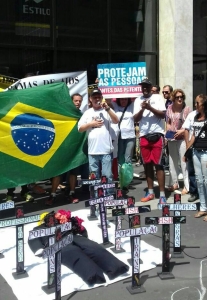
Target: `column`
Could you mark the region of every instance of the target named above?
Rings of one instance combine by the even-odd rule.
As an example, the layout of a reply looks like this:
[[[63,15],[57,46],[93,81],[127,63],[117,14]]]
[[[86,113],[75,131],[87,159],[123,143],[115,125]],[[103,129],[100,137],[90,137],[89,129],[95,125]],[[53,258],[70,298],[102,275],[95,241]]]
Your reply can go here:
[[[174,89],[179,88],[183,89],[186,95],[186,104],[192,107],[193,99],[193,0],[160,0],[159,3],[159,77],[160,75],[159,81],[161,89],[164,85],[168,84],[172,85]]]

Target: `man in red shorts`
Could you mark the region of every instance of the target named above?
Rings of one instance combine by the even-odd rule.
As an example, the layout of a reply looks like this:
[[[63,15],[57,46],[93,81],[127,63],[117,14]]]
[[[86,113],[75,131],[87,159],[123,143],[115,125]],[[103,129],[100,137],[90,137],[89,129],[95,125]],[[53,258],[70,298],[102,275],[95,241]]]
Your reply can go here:
[[[145,197],[141,198],[141,202],[146,202],[154,199],[155,195],[153,189],[153,185],[154,173],[153,166],[155,166],[160,192],[159,204],[166,204],[165,189],[165,177],[163,165],[161,163],[162,154],[164,146],[164,121],[166,108],[164,102],[162,98],[159,94],[152,94],[151,91],[152,87],[152,83],[146,78],[138,85],[141,85],[143,96],[136,98],[134,105],[134,116],[135,122],[139,122],[140,138],[140,150],[143,162],[148,186],[148,190]]]

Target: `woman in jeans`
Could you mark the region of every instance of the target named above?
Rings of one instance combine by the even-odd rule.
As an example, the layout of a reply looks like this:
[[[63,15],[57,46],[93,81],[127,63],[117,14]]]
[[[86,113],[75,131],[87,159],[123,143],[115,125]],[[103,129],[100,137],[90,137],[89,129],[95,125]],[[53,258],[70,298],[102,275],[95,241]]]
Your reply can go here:
[[[172,192],[179,188],[178,178],[179,172],[179,164],[180,162],[184,181],[184,187],[181,193],[183,195],[189,193],[189,180],[187,168],[186,163],[182,159],[186,150],[186,146],[184,138],[184,129],[181,127],[187,116],[191,110],[190,107],[186,106],[185,101],[185,95],[184,91],[180,89],[177,89],[172,92],[172,104],[168,106],[166,113],[167,122],[166,133],[166,138],[168,139],[169,159],[170,176],[171,184],[167,190]],[[170,133],[170,139],[169,136],[169,131]]]
[[[119,120],[119,126],[120,130],[118,142],[118,162],[120,166],[124,163],[131,163],[132,159],[133,151],[135,143],[135,136],[134,123],[133,112],[134,106],[130,99],[128,98],[117,98],[115,103],[113,103],[114,110],[116,114],[121,122]],[[122,120],[121,121],[122,114],[123,116]],[[124,111],[124,116],[123,114]]]
[[[193,134],[191,139],[188,145],[188,149],[193,143],[193,161],[194,165],[198,191],[200,200],[200,210],[195,214],[195,218],[199,218],[204,216],[203,220],[207,222],[207,96],[201,94],[196,97],[195,101],[196,109],[198,112],[194,119],[193,128]],[[201,132],[199,136],[200,130]]]

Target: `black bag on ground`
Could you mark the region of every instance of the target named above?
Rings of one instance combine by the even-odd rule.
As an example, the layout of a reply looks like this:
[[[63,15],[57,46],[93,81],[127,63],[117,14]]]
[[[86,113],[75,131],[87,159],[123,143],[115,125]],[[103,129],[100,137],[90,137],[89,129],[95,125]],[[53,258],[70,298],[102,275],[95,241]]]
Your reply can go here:
[[[102,269],[89,257],[84,253],[80,247],[79,247],[75,245],[71,244],[61,249],[63,250],[62,251],[62,264],[68,267],[84,281],[90,286],[94,285],[95,284],[102,284],[106,282]]]
[[[79,247],[83,252],[86,255],[100,267],[103,271],[103,272],[107,274],[110,280],[112,280],[117,277],[125,273],[129,270],[129,266],[127,265],[117,258],[107,250],[97,243],[86,238],[78,235],[74,235],[76,236],[73,236],[73,244]]]
[[[149,142],[157,142],[159,140],[162,135],[161,133],[150,133],[144,136]]]

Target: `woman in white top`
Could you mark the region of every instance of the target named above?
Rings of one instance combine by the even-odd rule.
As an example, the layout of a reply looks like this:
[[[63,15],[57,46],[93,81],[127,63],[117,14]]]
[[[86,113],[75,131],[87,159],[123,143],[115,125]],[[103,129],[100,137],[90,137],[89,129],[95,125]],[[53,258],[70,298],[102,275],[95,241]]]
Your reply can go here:
[[[130,163],[132,162],[132,158],[135,142],[134,120],[133,116],[134,104],[135,103],[131,102],[130,98],[118,98],[117,97],[116,102],[113,103],[114,109],[115,112],[119,119],[119,128],[120,130],[118,142],[118,162],[120,166],[124,163]]]
[[[179,188],[178,178],[179,170],[179,161],[180,161],[184,182],[184,187],[181,193],[183,195],[189,193],[189,179],[188,172],[186,164],[182,159],[186,150],[186,144],[184,138],[184,130],[182,126],[187,116],[191,111],[190,107],[186,106],[185,101],[185,95],[184,91],[180,89],[177,89],[172,92],[172,104],[168,106],[166,113],[167,121],[166,130],[167,128],[166,137],[168,139],[169,159],[169,163],[171,176],[170,177],[171,184],[168,188],[168,191],[174,192],[175,190]],[[169,138],[169,134],[171,135]]]

